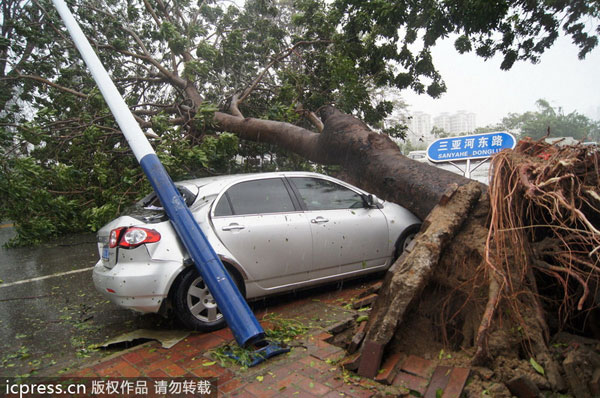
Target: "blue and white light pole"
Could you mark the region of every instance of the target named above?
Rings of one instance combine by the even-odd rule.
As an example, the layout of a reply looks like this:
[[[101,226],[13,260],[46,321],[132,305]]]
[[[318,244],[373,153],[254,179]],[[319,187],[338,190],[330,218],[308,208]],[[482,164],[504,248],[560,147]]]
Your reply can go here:
[[[53,0],[54,5],[64,22],[74,42],[90,71],[127,141],[160,200],[176,232],[188,251],[195,265],[221,310],[238,344],[243,347],[254,346],[260,347],[255,358],[255,364],[266,358],[285,351],[273,343],[266,343],[264,331],[197,223],[191,213],[140,127],[70,11],[63,0]]]

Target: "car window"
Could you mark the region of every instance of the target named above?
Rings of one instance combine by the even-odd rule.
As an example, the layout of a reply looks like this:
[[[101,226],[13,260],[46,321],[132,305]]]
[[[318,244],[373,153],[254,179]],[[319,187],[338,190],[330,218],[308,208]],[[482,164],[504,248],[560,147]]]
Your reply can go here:
[[[306,206],[307,210],[321,210],[340,209],[363,208],[364,204],[363,198],[356,192],[333,182],[317,178],[299,177],[295,177],[291,179]]]
[[[224,194],[219,201],[216,206],[214,211],[214,215],[218,217],[219,216],[228,216],[233,215],[233,212],[226,194]]]
[[[142,207],[149,210],[163,210],[160,200],[155,192],[152,192],[144,198],[138,202],[138,206]],[[192,205],[196,199],[196,195],[186,188],[182,186],[176,186],[177,189],[182,196],[185,202],[188,207]]]
[[[221,198],[215,209],[215,216],[222,216],[231,215],[231,211],[235,215],[287,212],[291,212],[295,210],[292,200],[283,180],[278,179],[263,179],[239,183],[229,188],[225,194]],[[230,203],[225,203],[228,199]],[[228,209],[229,204],[232,206]]]

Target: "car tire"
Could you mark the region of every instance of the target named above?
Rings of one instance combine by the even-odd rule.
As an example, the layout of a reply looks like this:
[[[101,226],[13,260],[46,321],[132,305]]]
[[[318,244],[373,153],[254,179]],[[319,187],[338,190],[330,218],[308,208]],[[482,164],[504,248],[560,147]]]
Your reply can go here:
[[[413,224],[405,229],[401,235],[398,239],[396,243],[396,247],[395,252],[394,261],[400,257],[400,256],[412,241],[421,228],[421,224]]]
[[[198,331],[208,332],[220,329],[226,326],[226,322],[206,284],[193,264],[183,271],[173,293],[173,303],[175,310],[175,316],[186,328]],[[244,290],[240,289],[240,283],[239,278],[232,276],[233,281],[243,294]]]

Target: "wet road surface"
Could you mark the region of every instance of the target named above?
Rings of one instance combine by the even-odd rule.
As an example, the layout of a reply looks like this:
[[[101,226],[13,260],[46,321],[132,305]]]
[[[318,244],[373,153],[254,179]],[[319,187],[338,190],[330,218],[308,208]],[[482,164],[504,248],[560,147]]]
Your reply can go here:
[[[93,345],[101,343],[122,333],[142,328],[167,329],[173,326],[170,322],[157,315],[141,315],[120,308],[110,303],[96,292],[91,279],[91,269],[98,258],[94,234],[64,237],[35,247],[9,249],[2,247],[0,253],[0,376],[52,375],[77,367],[86,362],[110,354],[115,351],[93,349]],[[0,231],[0,246],[14,235],[14,230],[2,221]],[[41,281],[30,279],[44,277]]]
[[[91,268],[99,258],[93,233],[74,236],[68,236],[31,248],[0,249],[0,336],[0,376],[37,376],[56,375],[78,368],[87,363],[118,352],[128,346],[120,346],[109,349],[95,349],[94,345],[103,343],[119,335],[139,329],[168,330],[182,329],[175,322],[154,314],[141,315],[129,310],[122,309],[102,297],[93,286]],[[267,310],[272,307],[320,293],[325,289],[332,291],[340,290],[345,285],[359,284],[381,276],[377,274],[350,281],[341,282],[298,292],[258,300],[249,304],[256,310]],[[14,234],[13,228],[0,228],[0,247]]]

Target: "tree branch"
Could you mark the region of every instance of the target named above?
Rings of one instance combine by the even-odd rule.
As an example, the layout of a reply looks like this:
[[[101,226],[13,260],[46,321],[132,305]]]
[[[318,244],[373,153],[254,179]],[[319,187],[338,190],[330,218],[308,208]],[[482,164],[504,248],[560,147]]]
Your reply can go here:
[[[324,128],[324,124],[322,122],[314,112],[307,110],[304,109],[302,104],[298,103],[296,107],[296,112],[302,115],[309,120],[310,123],[314,125],[318,132],[320,133],[322,132]]]
[[[244,102],[244,101],[257,86],[260,82],[264,76],[276,63],[280,62],[291,54],[296,53],[295,50],[297,47],[306,45],[326,43],[332,43],[328,40],[316,40],[314,41],[300,41],[296,43],[291,47],[281,53],[264,67],[262,72],[255,78],[248,88],[245,89],[239,99],[238,105]]]
[[[144,0],[144,4],[146,8],[152,16],[155,21],[156,25],[160,28],[161,24],[159,19],[155,12],[155,11],[151,5],[148,1],[149,0]]]
[[[169,22],[173,24],[173,22],[168,9],[162,0],[157,0],[157,3],[160,9],[160,10],[163,14],[165,19]],[[174,53],[172,51],[170,54],[173,69],[177,71],[177,67],[178,63]]]
[[[152,127],[152,123],[146,121],[136,114],[134,112],[133,115],[135,119],[142,128],[148,128]]]
[[[218,129],[237,134],[241,139],[277,145],[281,148],[294,152],[310,161],[322,164],[336,164],[344,168],[348,176],[352,176],[352,183],[367,191],[374,192],[381,198],[398,204],[409,209],[420,218],[424,219],[439,201],[447,187],[455,183],[460,186],[472,181],[449,171],[439,169],[429,165],[411,160],[402,155],[397,144],[388,137],[372,131],[362,122],[353,116],[344,114],[331,106],[326,106],[319,111],[324,128],[321,134],[288,123],[250,118],[242,118],[221,112],[215,112],[214,121]],[[406,174],[415,175],[420,177],[410,181],[400,178]]]
[[[136,32],[126,26],[122,23],[119,24],[120,29],[130,35],[143,52],[143,55],[123,50],[116,49],[114,46],[108,44],[104,46],[122,54],[134,57],[148,62],[158,69],[170,82],[180,88],[185,89],[188,83],[185,80],[178,76],[176,72],[170,71],[166,68],[152,56],[141,39]],[[94,7],[88,6],[90,9],[95,11],[115,20],[118,20],[114,15],[106,11]]]
[[[64,35],[62,31],[55,26],[54,24],[50,24],[51,28],[58,34],[64,41],[69,42],[69,39]],[[36,0],[33,0],[34,4],[40,9],[48,21],[51,21],[51,18],[49,17],[47,12],[43,6]]]
[[[17,63],[13,66],[13,70],[18,71],[23,64],[29,59],[29,57],[32,53],[35,47],[30,41],[27,41],[27,43],[24,51],[21,57]],[[2,65],[3,68],[1,72],[3,75],[6,62],[3,62],[4,65]],[[4,58],[3,61],[7,61]]]
[[[309,130],[288,123],[275,121],[251,118],[243,118],[231,115],[221,112],[216,112],[214,118],[220,129],[237,134],[240,138],[252,141],[271,144],[274,144],[280,147],[294,152],[313,161],[324,164],[332,164],[332,160],[328,153],[327,148],[320,145],[318,142],[320,135]]]
[[[27,75],[21,74],[17,69],[15,71],[17,78],[34,80],[62,91],[72,94],[81,98],[88,98],[88,95],[58,84],[46,79],[36,75]],[[15,78],[3,78],[2,80],[15,80]]]
[[[238,105],[239,101],[239,98],[237,94],[234,94],[231,100],[230,109],[230,111],[232,115],[237,117],[242,118],[244,117],[240,110],[239,109]]]
[[[132,76],[134,77],[130,77],[119,79],[113,80],[116,82],[122,82],[126,83],[137,82],[143,82],[155,84],[162,83],[166,81],[167,79],[163,77],[153,78],[151,77],[145,78],[137,76]]]

